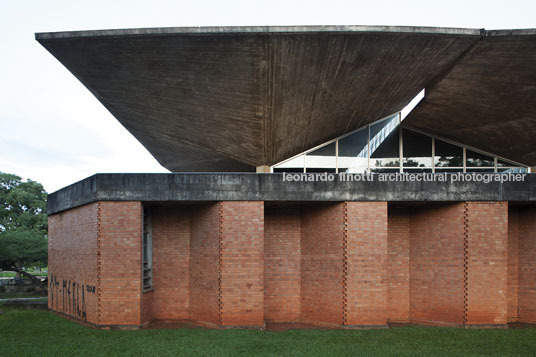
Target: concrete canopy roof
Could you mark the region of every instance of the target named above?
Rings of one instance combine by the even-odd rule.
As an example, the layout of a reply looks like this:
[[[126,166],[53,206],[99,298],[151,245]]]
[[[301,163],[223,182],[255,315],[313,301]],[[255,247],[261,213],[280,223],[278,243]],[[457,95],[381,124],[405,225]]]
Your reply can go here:
[[[535,104],[526,99],[536,92],[533,29],[508,32],[462,29],[409,27],[323,26],[319,27],[236,27],[168,28],[66,32],[36,34],[36,39],[77,77],[101,102],[151,153],[162,165],[172,171],[252,171],[256,166],[273,164],[402,109],[425,86],[430,97],[407,121],[409,125],[436,133],[446,128],[452,132],[440,134],[455,140],[490,151],[524,163],[536,163],[536,153],[530,142],[519,143],[515,150],[496,151],[497,146],[511,143],[490,134],[485,123],[493,122],[496,128],[523,130],[523,141],[531,128],[536,129],[535,116],[529,114]],[[469,81],[467,77],[450,84],[450,94],[465,93],[465,86],[490,89],[484,95],[491,95],[506,82],[524,85],[517,91],[500,90],[500,94],[489,98],[490,108],[485,108],[486,97],[478,96],[486,115],[476,116],[460,105],[451,106],[444,101],[441,116],[425,106],[437,107],[431,99],[443,96],[434,94],[456,71],[458,64],[471,59],[483,43],[492,55],[502,55],[500,64],[485,55],[472,66],[492,65],[491,69],[508,64],[501,77],[486,85],[486,75]],[[451,109],[457,116],[456,120],[464,123],[463,115],[471,115],[474,135],[467,135],[468,129],[455,131],[448,113]],[[501,110],[501,118],[492,114],[501,105],[521,104],[506,121],[516,125],[500,124],[509,108]],[[522,161],[518,153],[528,148],[535,154]],[[517,61],[510,64],[507,59],[509,49],[515,52],[509,56]],[[480,146],[483,136],[494,141]],[[508,68],[516,74],[511,78],[507,76]]]
[[[427,87],[426,97],[406,119],[404,125],[466,144],[527,165],[536,165],[536,31],[522,30],[518,31],[491,31],[467,51],[444,77]]]

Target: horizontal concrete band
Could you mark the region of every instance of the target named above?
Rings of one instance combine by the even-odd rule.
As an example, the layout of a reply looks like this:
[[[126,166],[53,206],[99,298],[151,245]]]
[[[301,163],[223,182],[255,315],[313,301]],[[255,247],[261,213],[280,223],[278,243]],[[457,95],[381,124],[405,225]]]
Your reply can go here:
[[[446,181],[430,181],[431,174],[426,175],[428,180],[381,181],[377,174],[371,180],[349,181],[341,181],[336,173],[333,180],[323,181],[321,176],[314,181],[285,181],[282,174],[218,173],[170,173],[168,174],[97,174],[50,194],[48,198],[48,214],[53,214],[92,202],[99,201],[294,201],[406,201],[518,201],[523,202],[536,201],[536,174],[525,174],[522,181],[492,182],[452,180],[449,174]]]
[[[341,33],[368,33],[372,32],[401,33],[415,33],[457,35],[488,36],[511,36],[532,35],[536,34],[536,29],[515,29],[493,30],[465,28],[424,27],[414,26],[376,26],[354,25],[347,26],[339,25],[335,26],[231,26],[209,27],[178,27],[156,28],[113,29],[103,30],[75,31],[70,31],[39,33],[34,34],[36,39],[52,39],[109,36],[138,36],[204,34],[234,34],[238,33],[257,34],[300,33],[324,33],[328,32]]]

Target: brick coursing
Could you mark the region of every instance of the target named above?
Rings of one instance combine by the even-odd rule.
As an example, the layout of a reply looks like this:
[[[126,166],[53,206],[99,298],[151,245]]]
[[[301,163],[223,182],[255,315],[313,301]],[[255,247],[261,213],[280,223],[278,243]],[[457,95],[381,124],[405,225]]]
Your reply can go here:
[[[49,260],[48,268],[49,272],[48,281],[48,307],[53,310],[90,323],[97,324],[99,320],[98,297],[100,290],[98,286],[98,250],[97,246],[98,234],[98,202],[75,208],[68,211],[50,216],[48,220],[49,238],[48,254]]]
[[[411,210],[410,223],[410,317],[411,321],[419,323],[462,325],[464,321],[464,236],[464,218],[465,208],[464,203],[456,203],[437,206],[416,207]]]
[[[49,216],[49,308],[98,326],[140,326],[155,320],[189,320],[211,326],[263,326],[266,321],[301,322],[342,327],[384,325],[388,322],[411,322],[443,325],[501,325],[509,321],[536,322],[536,208],[528,206],[510,206],[505,202],[465,202],[446,204],[420,204],[408,206],[383,202],[350,202],[279,206],[256,201],[230,201],[191,206],[151,205],[153,240],[153,291],[143,293],[141,287],[142,204],[138,202],[106,202],[102,201]]]
[[[468,248],[466,254],[467,273],[466,302],[466,325],[499,325],[507,323],[507,269],[508,247],[507,243],[508,225],[508,206],[506,202],[466,202]]]
[[[301,275],[301,219],[299,207],[266,207],[264,214],[264,313],[266,321],[279,322],[299,322],[301,307],[301,291],[300,287]]]
[[[409,313],[410,309],[410,225],[410,215],[406,207],[394,206],[390,206],[388,213],[388,266],[387,289],[387,320],[390,322],[407,323],[410,319]]]
[[[345,273],[347,306],[344,324],[349,325],[367,326],[386,325],[387,321],[387,266],[388,262],[387,249],[388,234],[387,229],[387,202],[345,202],[346,210],[345,220],[346,232],[346,256],[347,268]]]
[[[530,323],[536,323],[536,208],[530,207],[525,207],[519,211],[519,273],[519,321]]]

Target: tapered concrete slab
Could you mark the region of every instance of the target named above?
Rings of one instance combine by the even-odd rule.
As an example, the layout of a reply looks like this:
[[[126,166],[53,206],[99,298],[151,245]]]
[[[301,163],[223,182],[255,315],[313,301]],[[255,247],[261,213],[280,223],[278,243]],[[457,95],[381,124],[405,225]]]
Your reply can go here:
[[[136,138],[150,151],[161,164],[172,171],[253,171],[255,166],[273,164],[401,109],[423,88],[441,78],[452,69],[462,55],[478,42],[483,34],[482,30],[405,27],[329,26],[325,27],[234,27],[142,29],[69,32],[36,34],[37,40],[71,71]]]
[[[460,142],[527,165],[536,165],[536,34],[534,30],[503,30],[491,31],[458,60],[451,70],[438,82],[427,87],[425,98],[405,120],[405,125]]]

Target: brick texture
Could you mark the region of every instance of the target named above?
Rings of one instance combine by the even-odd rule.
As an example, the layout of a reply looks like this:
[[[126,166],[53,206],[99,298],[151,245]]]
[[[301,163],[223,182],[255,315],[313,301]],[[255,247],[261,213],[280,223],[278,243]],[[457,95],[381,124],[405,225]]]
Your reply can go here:
[[[345,282],[346,294],[345,325],[386,325],[387,321],[386,311],[387,291],[387,202],[345,202],[346,212],[345,218],[346,222],[346,277]]]
[[[410,220],[410,317],[413,322],[440,324],[453,324],[460,325],[464,323],[464,218],[465,212],[464,203],[458,203],[439,206],[413,208]]]
[[[266,207],[264,222],[264,313],[266,321],[289,322],[299,321],[300,315],[300,281],[301,270],[300,266],[301,256],[300,246],[301,236],[301,222],[300,211],[298,207],[289,208],[273,207]]]
[[[518,209],[509,206],[508,215],[508,249],[507,294],[507,322],[513,322],[518,321],[518,285],[519,263],[518,233],[519,229],[519,218]]]
[[[410,216],[407,207],[389,207],[388,216],[388,261],[387,306],[386,312],[388,322],[408,323],[410,319],[410,307],[409,305],[410,299]]]
[[[220,285],[221,293],[221,325],[226,326],[264,326],[264,320],[264,222],[264,202],[250,202],[246,201],[236,202],[220,202],[220,249],[221,281]]]
[[[93,203],[49,216],[48,220],[49,230],[48,268],[49,274],[48,305],[50,309],[93,324],[98,324],[97,269],[98,253],[97,249],[98,227],[98,203]]]
[[[520,211],[519,218],[519,274],[519,321],[529,323],[536,323],[536,207],[525,207]]]
[[[99,307],[100,316],[99,325],[141,325],[141,262],[142,206],[140,202],[113,202],[105,201],[99,203],[99,265],[98,269],[100,277],[98,285]]]
[[[301,319],[305,322],[319,324],[342,325],[343,321],[344,265],[344,203],[318,207],[304,207],[302,216],[301,259]]]
[[[193,208],[190,220],[190,294],[190,318],[197,322],[220,325],[220,226],[220,205],[217,203]]]
[[[506,299],[507,285],[508,211],[508,206],[506,202],[468,202],[466,205],[468,246],[466,263],[467,261],[466,324],[471,325],[482,325],[507,324],[507,303]]]
[[[151,207],[152,224],[153,258],[153,279],[152,308],[152,318],[162,320],[181,320],[189,318],[190,310],[190,284],[189,280],[190,266],[190,218],[189,207],[161,206]]]
[[[263,326],[266,321],[301,322],[333,326],[359,326],[384,325],[388,322],[411,322],[444,325],[500,325],[509,321],[536,322],[536,209],[528,206],[509,207],[506,202],[470,202],[403,206],[377,202],[312,203],[301,206],[265,207],[262,201],[230,201],[191,206],[158,205],[151,207],[153,247],[153,291],[143,293],[141,285],[142,206],[141,202],[113,202],[106,201],[87,205],[49,216],[49,308],[97,325],[141,326],[154,320],[189,320],[211,326]]]

